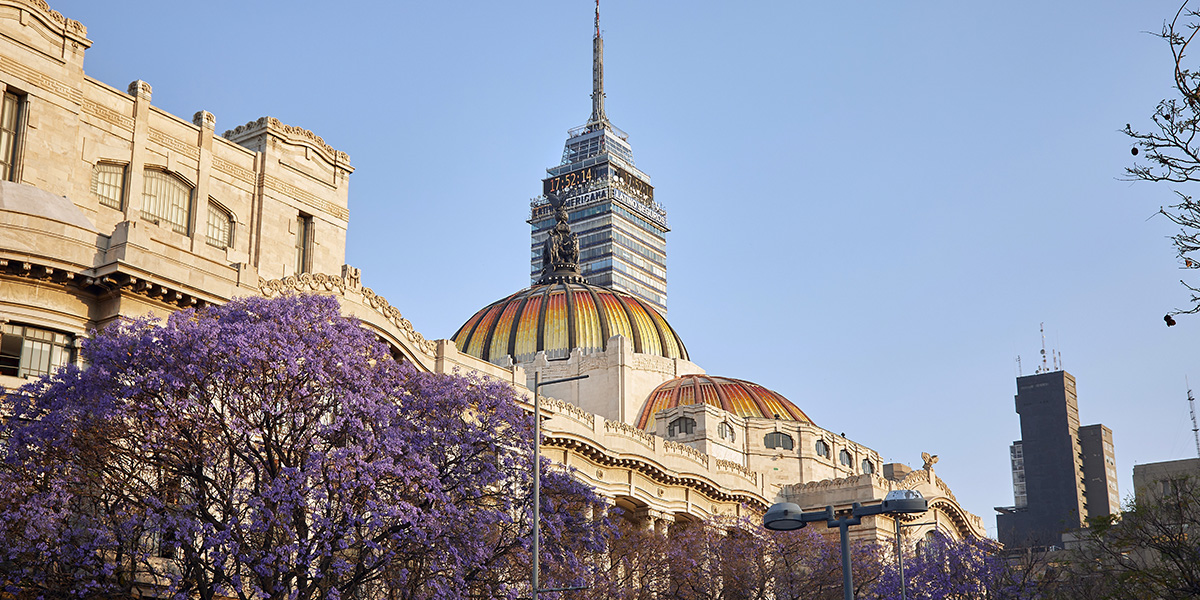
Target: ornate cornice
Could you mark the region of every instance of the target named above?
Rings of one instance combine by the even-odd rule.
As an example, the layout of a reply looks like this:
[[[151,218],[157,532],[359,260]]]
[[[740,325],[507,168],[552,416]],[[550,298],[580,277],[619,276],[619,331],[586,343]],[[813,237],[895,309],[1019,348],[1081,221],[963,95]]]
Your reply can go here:
[[[61,27],[67,32],[81,37],[86,38],[87,34],[87,28],[81,22],[71,19],[65,17],[60,13],[50,8],[47,2],[43,0],[8,0],[9,3],[20,4],[32,9]]]
[[[258,119],[224,132],[221,136],[234,142],[238,138],[252,135],[263,130],[273,130],[293,140],[306,141],[327,154],[330,162],[351,171],[350,158],[347,153],[335,149],[329,145],[319,136],[310,130],[301,127],[284,124],[274,117],[265,116]]]
[[[402,317],[401,313],[383,297],[375,294],[371,289],[360,285],[359,270],[347,265],[343,270],[343,277],[319,273],[304,273],[300,275],[270,280],[259,278],[259,291],[265,298],[291,291],[305,293],[332,293],[340,296],[361,295],[362,304],[374,310],[396,327],[416,349],[431,357],[436,357],[436,342],[427,339],[414,329],[410,321]]]
[[[956,501],[952,502],[943,498],[933,500],[929,504],[929,509],[937,509],[947,516],[959,531],[961,537],[965,538],[969,536],[982,537],[985,530],[980,517],[966,512]]]
[[[169,284],[158,283],[126,273],[117,272],[104,275],[90,275],[30,261],[0,259],[0,274],[14,276],[37,282],[69,286],[91,293],[100,293],[118,291],[135,294],[180,308],[197,308],[207,305],[209,301]]]
[[[594,462],[609,467],[625,468],[637,472],[658,483],[668,485],[677,485],[693,488],[709,497],[722,502],[736,502],[742,504],[755,511],[764,512],[768,506],[764,499],[755,495],[732,492],[716,486],[710,482],[698,478],[685,475],[674,475],[647,461],[625,455],[619,458],[611,455],[603,449],[590,442],[573,437],[559,437],[548,433],[543,442],[545,446],[561,448],[576,452]]]

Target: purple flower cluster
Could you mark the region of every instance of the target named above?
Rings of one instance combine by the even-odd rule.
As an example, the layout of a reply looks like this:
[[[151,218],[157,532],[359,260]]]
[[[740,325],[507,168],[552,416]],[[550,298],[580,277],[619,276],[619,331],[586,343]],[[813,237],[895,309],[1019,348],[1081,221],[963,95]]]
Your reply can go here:
[[[179,598],[303,599],[354,596],[417,598],[511,597],[527,592],[532,420],[516,405],[511,385],[475,378],[425,373],[394,359],[370,331],[340,314],[337,302],[330,297],[292,295],[275,299],[245,298],[223,306],[175,313],[164,323],[148,319],[118,321],[83,345],[84,369],[69,367],[5,396],[6,421],[0,431],[0,580],[11,595],[44,597],[90,597],[148,592]],[[599,500],[592,491],[561,470],[544,470],[543,527],[546,571],[568,585],[600,540],[601,523],[586,517]]]

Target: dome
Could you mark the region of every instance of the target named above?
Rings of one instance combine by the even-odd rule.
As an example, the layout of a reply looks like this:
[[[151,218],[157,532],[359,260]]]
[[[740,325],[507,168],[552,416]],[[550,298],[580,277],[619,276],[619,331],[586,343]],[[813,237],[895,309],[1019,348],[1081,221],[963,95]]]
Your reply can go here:
[[[627,293],[588,284],[577,276],[538,284],[493,303],[477,312],[452,337],[460,351],[497,364],[510,355],[517,362],[529,361],[540,351],[545,351],[550,359],[567,357],[571,349],[580,348],[586,352],[603,351],[607,338],[619,334],[631,340],[635,352],[688,360],[688,354],[681,340],[664,318],[650,305]]]
[[[658,386],[649,396],[636,425],[643,430],[654,427],[654,415],[659,411],[679,406],[705,403],[743,417],[768,418],[812,423],[805,413],[783,396],[758,384],[736,379],[704,375],[684,375],[670,380]]]

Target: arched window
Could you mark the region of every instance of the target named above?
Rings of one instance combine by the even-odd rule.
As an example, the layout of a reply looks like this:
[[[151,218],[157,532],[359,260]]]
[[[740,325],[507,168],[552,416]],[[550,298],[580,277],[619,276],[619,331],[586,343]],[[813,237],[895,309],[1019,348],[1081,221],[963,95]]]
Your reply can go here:
[[[680,417],[669,423],[668,433],[668,437],[674,437],[677,435],[685,435],[693,433],[697,422],[693,419],[688,417]]]
[[[169,224],[174,231],[185,235],[189,235],[189,225],[192,208],[192,188],[177,176],[155,169],[148,169],[144,171],[143,209],[143,218],[162,224]]]
[[[231,213],[210,197],[208,205],[208,212],[206,221],[207,227],[207,243],[218,248],[228,248],[233,246],[234,234],[234,219]]]
[[[98,163],[94,166],[91,189],[101,205],[119,210],[123,209],[122,204],[125,181],[125,166],[111,163]]]
[[[816,441],[815,446],[816,453],[817,455],[825,458],[829,458],[830,454],[830,447],[824,440],[820,439]]]
[[[794,448],[793,440],[789,435],[779,432],[771,432],[766,435],[764,439],[765,446],[769,449],[780,448],[790,450]]]
[[[728,422],[723,421],[718,424],[718,433],[721,439],[725,439],[731,442],[735,441],[736,437],[735,430]]]
[[[842,465],[847,466],[852,466],[852,455],[846,450],[844,449],[839,452],[839,460]]]
[[[862,472],[865,474],[873,474],[875,470],[874,464],[868,459],[864,459],[862,462]]]

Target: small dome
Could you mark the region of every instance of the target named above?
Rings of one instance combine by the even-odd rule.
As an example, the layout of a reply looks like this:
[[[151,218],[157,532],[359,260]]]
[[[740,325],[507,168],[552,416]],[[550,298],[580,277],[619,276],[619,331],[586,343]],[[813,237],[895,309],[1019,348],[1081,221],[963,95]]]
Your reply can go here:
[[[451,338],[462,352],[498,364],[511,355],[516,362],[528,362],[541,350],[550,358],[564,358],[576,347],[588,352],[602,351],[608,338],[619,334],[631,340],[635,352],[687,360],[687,352],[681,340],[667,322],[653,307],[626,293],[585,283],[579,278],[538,284],[493,303],[477,312]]]
[[[783,396],[760,385],[742,380],[704,375],[685,375],[670,380],[660,385],[650,394],[637,422],[637,427],[648,430],[654,426],[654,415],[659,411],[679,406],[705,403],[732,413],[741,417],[768,418],[812,423],[805,413]]]

